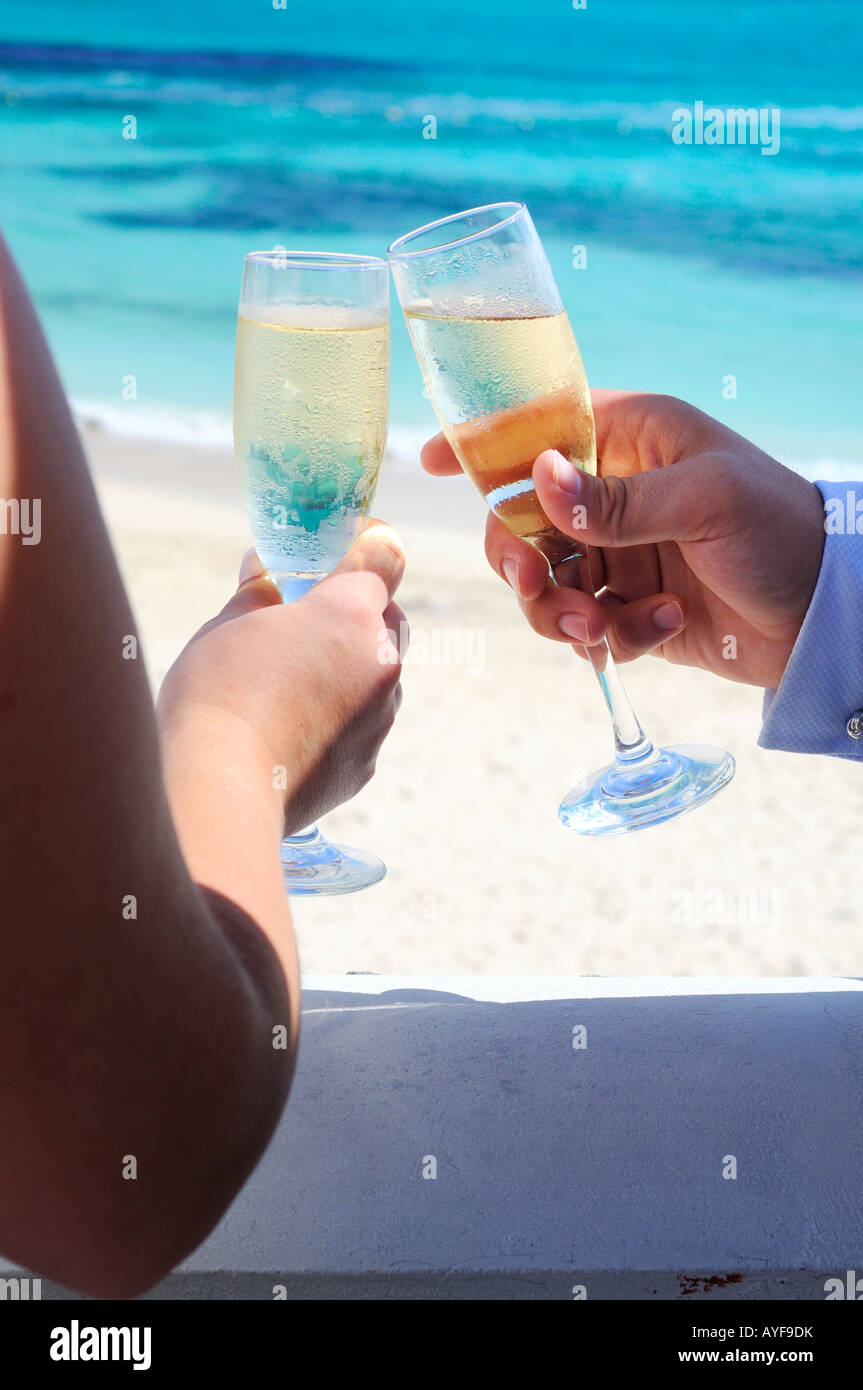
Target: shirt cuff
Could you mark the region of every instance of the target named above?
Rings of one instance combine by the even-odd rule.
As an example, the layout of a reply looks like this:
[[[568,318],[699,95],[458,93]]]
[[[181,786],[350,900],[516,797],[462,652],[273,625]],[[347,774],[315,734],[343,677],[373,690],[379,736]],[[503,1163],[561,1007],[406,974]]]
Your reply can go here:
[[[863,492],[863,483],[820,482],[815,483],[825,501],[825,544],[817,583],[807,612],[778,689],[765,692],[762,727],[757,743],[766,748],[835,756],[863,763],[863,738],[853,738],[847,729],[849,719],[858,713],[863,727]]]

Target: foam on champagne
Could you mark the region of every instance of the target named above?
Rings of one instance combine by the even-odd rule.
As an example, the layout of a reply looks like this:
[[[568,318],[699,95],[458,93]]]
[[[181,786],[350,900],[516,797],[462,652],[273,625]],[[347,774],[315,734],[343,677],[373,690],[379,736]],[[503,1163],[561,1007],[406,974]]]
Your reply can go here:
[[[267,302],[260,304],[248,301],[241,301],[239,309],[240,319],[279,328],[326,332],[346,331],[355,329],[387,327],[381,320],[380,311],[369,306],[325,304],[315,301],[306,302],[291,300],[282,304]]]

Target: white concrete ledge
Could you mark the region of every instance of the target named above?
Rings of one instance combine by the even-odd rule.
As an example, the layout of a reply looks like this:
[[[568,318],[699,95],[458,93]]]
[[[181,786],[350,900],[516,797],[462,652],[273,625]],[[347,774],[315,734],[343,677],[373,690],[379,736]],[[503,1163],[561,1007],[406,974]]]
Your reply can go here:
[[[824,1298],[824,1280],[863,1266],[863,983],[855,979],[779,979],[433,978],[355,975],[306,978],[300,1063],[288,1108],[264,1160],[211,1237],[152,1297],[270,1297],[282,1285],[288,1297],[570,1298],[583,1285],[587,1298],[700,1297]]]

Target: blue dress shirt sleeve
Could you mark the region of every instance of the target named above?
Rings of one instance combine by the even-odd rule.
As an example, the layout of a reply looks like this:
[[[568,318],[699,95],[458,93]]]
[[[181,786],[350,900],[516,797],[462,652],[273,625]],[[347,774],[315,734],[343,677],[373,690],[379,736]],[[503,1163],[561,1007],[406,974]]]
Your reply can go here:
[[[825,545],[815,591],[778,689],[765,692],[763,723],[758,742],[764,748],[830,755],[863,762],[863,483],[818,482],[825,505]]]

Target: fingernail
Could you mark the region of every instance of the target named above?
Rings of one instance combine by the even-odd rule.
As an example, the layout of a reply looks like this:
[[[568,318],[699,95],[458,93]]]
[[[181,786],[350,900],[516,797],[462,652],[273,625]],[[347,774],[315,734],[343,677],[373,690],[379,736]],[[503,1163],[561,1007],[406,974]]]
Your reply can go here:
[[[519,586],[519,567],[517,562],[513,558],[508,558],[503,561],[502,566],[503,572],[507,582],[512,589],[521,597],[521,592]]]
[[[244,555],[241,563],[238,580],[238,584],[241,585],[263,574],[264,568],[254,548],[250,548]]]
[[[572,495],[577,495],[581,492],[583,477],[582,471],[575,466],[559,452],[555,451],[553,457],[553,480],[560,489]]]
[[[654,626],[661,631],[668,631],[681,627],[684,621],[682,609],[678,603],[669,601],[658,606],[651,615]]]
[[[572,640],[580,642],[586,642],[588,638],[588,621],[582,614],[569,613],[562,616],[559,620],[559,629],[566,636]]]

